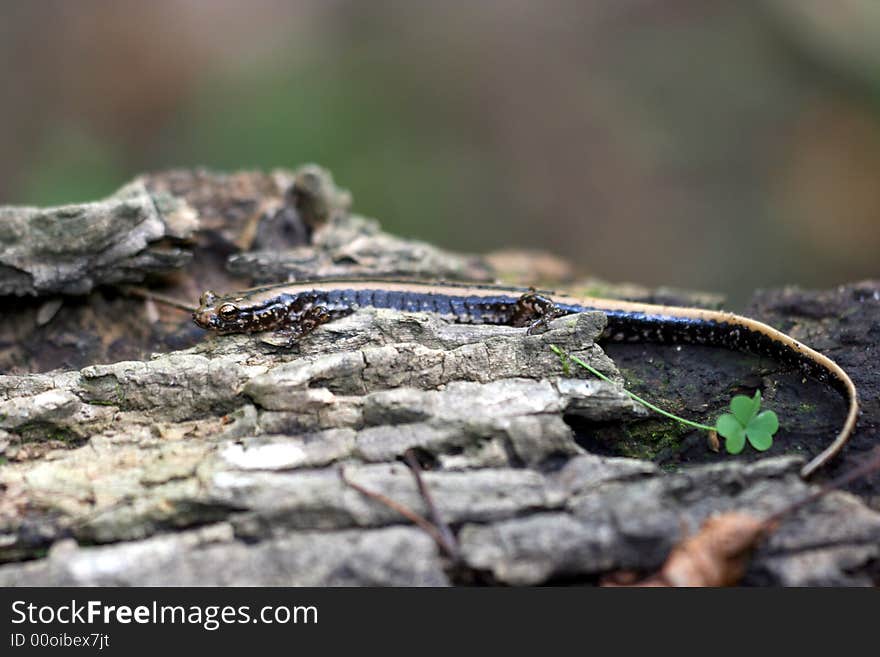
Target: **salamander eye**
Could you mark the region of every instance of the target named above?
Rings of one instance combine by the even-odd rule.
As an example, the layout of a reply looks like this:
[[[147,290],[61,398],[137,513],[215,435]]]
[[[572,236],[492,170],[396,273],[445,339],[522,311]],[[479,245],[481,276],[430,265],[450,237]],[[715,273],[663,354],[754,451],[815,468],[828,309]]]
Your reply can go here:
[[[218,308],[218,314],[225,319],[229,319],[234,318],[238,311],[238,308],[233,304],[229,303],[225,303]]]

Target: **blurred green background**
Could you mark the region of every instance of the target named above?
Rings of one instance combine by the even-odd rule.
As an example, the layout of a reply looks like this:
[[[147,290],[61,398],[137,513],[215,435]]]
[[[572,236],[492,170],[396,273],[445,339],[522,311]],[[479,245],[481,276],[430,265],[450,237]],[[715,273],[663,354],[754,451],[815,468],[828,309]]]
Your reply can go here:
[[[469,252],[514,247],[549,249],[576,262],[583,272],[611,280],[718,290],[741,304],[753,288],[783,285],[825,286],[880,275],[880,6],[878,0],[685,0],[414,2],[167,0],[148,2],[1,2],[0,62],[4,91],[0,112],[0,204],[55,204],[101,198],[140,172],[186,165],[224,169],[290,167],[312,160],[325,166],[354,194],[356,212],[377,217],[392,231]]]

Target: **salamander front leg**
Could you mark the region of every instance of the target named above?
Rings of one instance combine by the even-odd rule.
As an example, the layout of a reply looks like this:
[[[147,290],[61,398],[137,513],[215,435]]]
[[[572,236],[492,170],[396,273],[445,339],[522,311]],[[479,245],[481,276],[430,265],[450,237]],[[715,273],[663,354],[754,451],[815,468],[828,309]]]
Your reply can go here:
[[[303,337],[314,331],[317,327],[330,321],[333,317],[330,311],[325,306],[313,306],[296,315],[291,317],[289,327],[281,331],[275,333],[280,337],[285,337],[287,340],[287,346],[291,347]]]
[[[517,327],[527,327],[527,335],[533,335],[544,332],[549,329],[549,322],[556,318],[566,314],[549,298],[535,292],[531,292],[522,295],[517,301],[515,310],[511,320],[511,325]]]

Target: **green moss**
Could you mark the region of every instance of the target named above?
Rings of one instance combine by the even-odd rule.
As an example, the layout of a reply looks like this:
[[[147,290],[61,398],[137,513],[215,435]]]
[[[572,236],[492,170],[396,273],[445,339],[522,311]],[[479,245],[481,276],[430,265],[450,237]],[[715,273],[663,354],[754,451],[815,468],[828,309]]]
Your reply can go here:
[[[16,432],[20,436],[23,443],[35,442],[33,443],[52,441],[57,441],[67,443],[73,443],[81,439],[80,437],[70,429],[44,423],[28,423],[17,428]]]
[[[666,397],[676,399],[680,396],[679,392],[672,389],[673,382],[669,374],[665,369],[666,363],[656,359],[652,364],[645,363],[646,369],[621,368],[627,388],[638,394],[647,396],[655,403],[659,405],[672,405],[666,402]]]
[[[77,440],[78,436],[71,430],[62,428],[54,428],[47,433],[47,439],[64,442],[72,442]]]
[[[630,389],[643,388],[646,386],[645,381],[632,370],[621,370],[625,381],[626,387]]]
[[[623,432],[619,440],[614,443],[613,447],[620,456],[645,460],[653,460],[662,454],[667,455],[671,452],[677,452],[681,447],[681,442],[685,434],[689,433],[692,429],[674,422],[655,420],[651,420],[622,426]]]
[[[126,400],[126,393],[125,389],[115,375],[109,374],[87,380],[85,384],[87,394],[84,399],[88,404],[111,406],[123,406]]]

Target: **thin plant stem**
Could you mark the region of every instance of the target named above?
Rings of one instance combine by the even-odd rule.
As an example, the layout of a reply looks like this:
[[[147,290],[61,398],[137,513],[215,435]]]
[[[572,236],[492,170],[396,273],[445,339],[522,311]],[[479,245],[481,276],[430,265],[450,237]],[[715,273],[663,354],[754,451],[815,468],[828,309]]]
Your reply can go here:
[[[192,313],[197,309],[190,304],[140,287],[132,286],[121,286],[122,291],[129,295],[152,301]]]
[[[623,392],[639,403],[659,414],[665,416],[683,424],[707,431],[716,431],[715,427],[695,422],[682,418],[662,409],[624,388]],[[611,379],[576,356],[571,355],[554,345],[550,345],[551,350],[563,359],[569,359],[587,370],[597,377],[607,382],[614,384]]]

